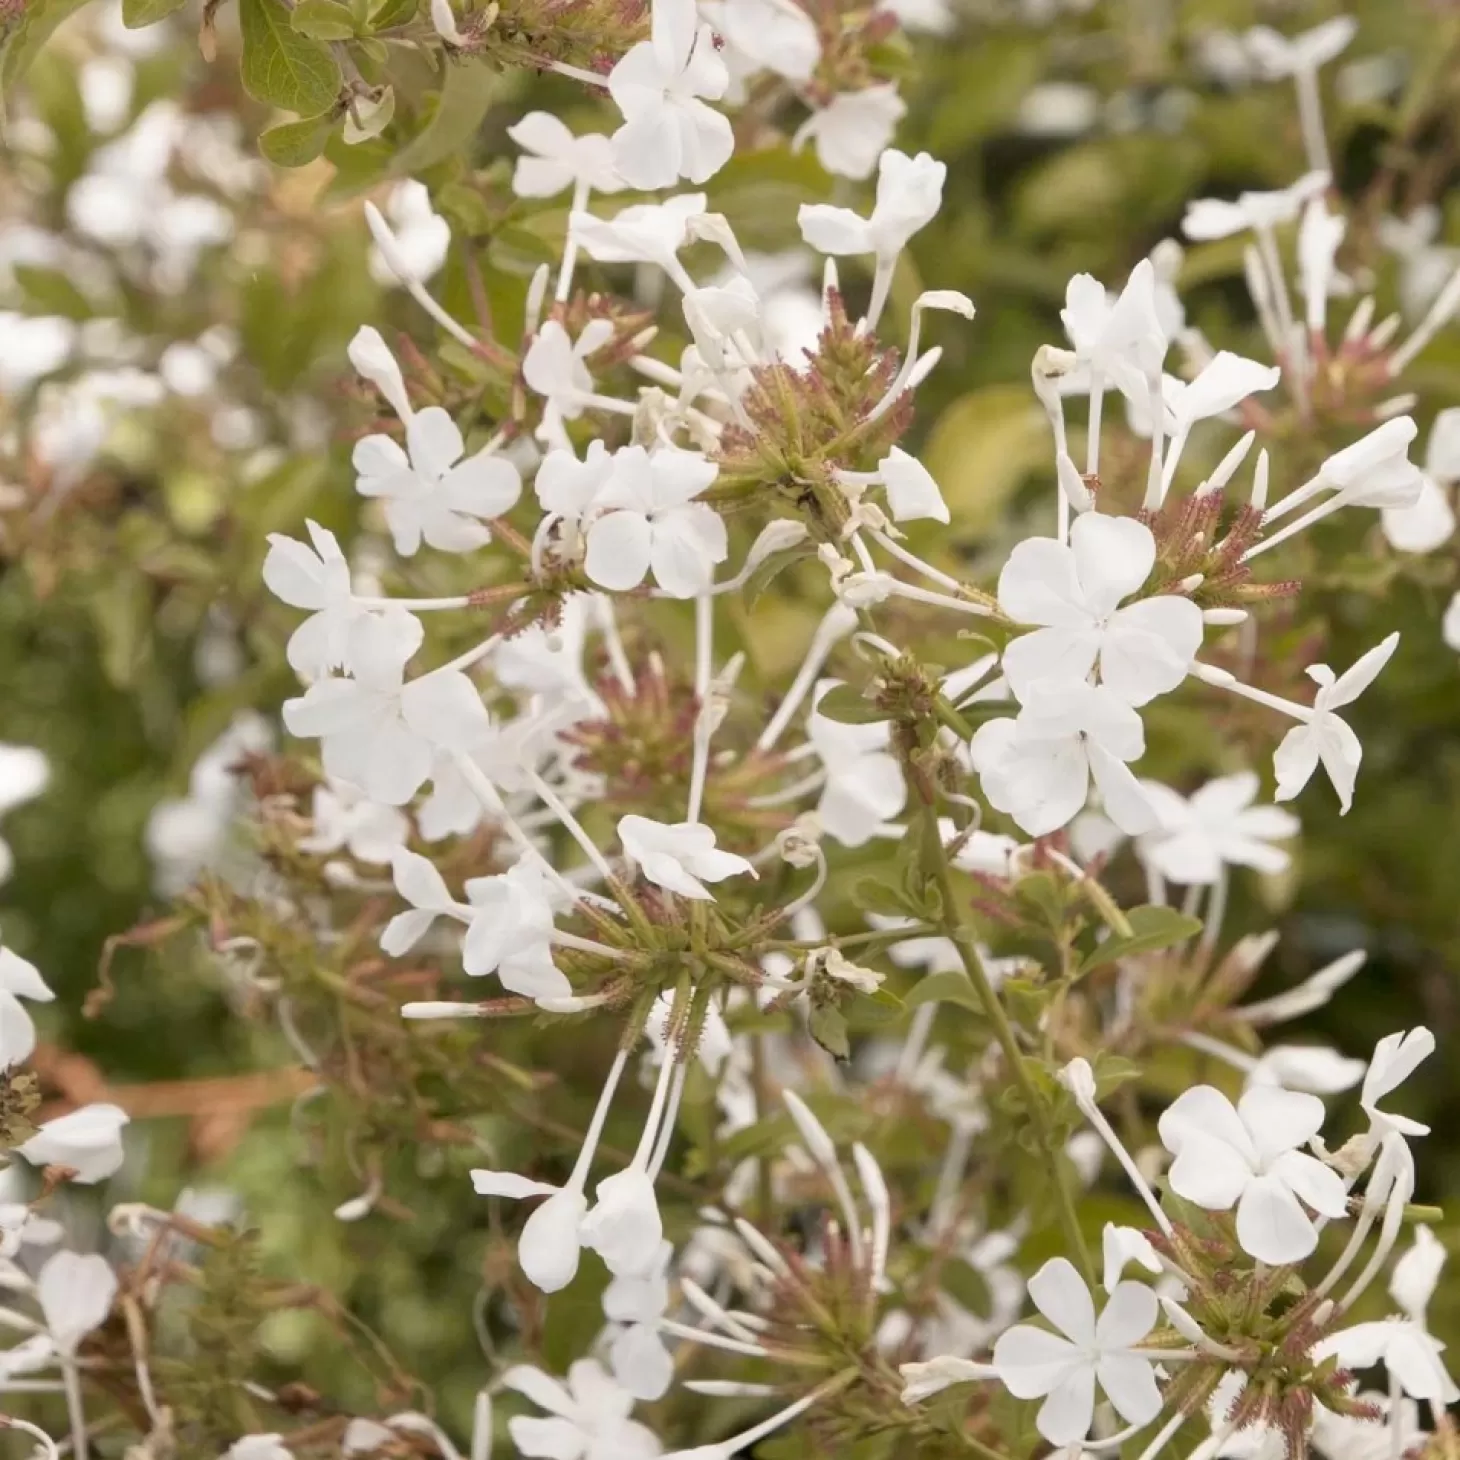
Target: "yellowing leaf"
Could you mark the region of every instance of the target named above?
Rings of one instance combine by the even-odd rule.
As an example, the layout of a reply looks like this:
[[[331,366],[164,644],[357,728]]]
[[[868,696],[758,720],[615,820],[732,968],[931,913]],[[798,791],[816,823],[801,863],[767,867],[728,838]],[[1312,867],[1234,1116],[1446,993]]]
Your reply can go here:
[[[952,403],[936,421],[922,459],[940,487],[961,532],[976,531],[992,521],[1028,472],[1047,468],[1053,492],[1053,449],[1048,422],[1027,384],[996,384],[968,393]]]

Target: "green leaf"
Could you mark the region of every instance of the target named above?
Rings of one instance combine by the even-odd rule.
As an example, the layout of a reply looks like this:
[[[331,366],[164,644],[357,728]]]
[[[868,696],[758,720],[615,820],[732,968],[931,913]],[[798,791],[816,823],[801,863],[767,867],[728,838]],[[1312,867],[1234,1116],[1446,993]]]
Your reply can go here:
[[[267,160],[282,167],[301,167],[313,161],[321,155],[333,127],[332,117],[325,115],[278,124],[261,133],[259,139],[260,151]]]
[[[816,1042],[836,1059],[843,1060],[849,1058],[850,1050],[846,1019],[834,1004],[812,1008],[808,1017],[808,1028]]]
[[[403,147],[393,160],[392,171],[397,175],[414,175],[457,153],[463,152],[474,137],[490,105],[500,95],[498,73],[480,61],[448,65],[443,88],[435,100],[435,107],[429,119],[413,139]]]
[[[59,270],[37,265],[18,264],[13,267],[13,278],[25,295],[28,303],[33,304],[39,312],[60,315],[77,321],[88,320],[98,311],[68,275]]]
[[[293,29],[303,35],[319,41],[343,40],[352,38],[355,33],[354,19],[348,7],[337,0],[300,0],[289,17]]]
[[[369,14],[369,22],[372,30],[379,32],[407,22],[414,18],[418,10],[417,0],[384,0],[373,8]]]
[[[896,887],[873,876],[865,876],[858,879],[852,886],[850,894],[852,903],[859,911],[894,917],[907,917],[909,910],[906,902]]]
[[[181,8],[186,0],[123,0],[121,12],[124,26],[130,29],[144,28],[157,22]]]
[[[1048,425],[1043,412],[1024,384],[996,384],[980,388],[957,399],[937,418],[924,453],[923,462],[941,487],[962,536],[970,536],[993,521],[1023,479],[1032,472],[1048,470]]]
[[[1203,926],[1201,920],[1165,906],[1147,905],[1129,910],[1127,917],[1133,931],[1130,937],[1109,937],[1087,956],[1077,971],[1083,975],[1126,956],[1171,947],[1195,935]]]
[[[290,14],[278,0],[239,0],[243,49],[241,77],[245,90],[256,99],[310,118],[328,111],[336,102],[341,82],[339,68],[326,46],[295,31],[290,24]]]
[[[817,701],[817,711],[828,718],[845,723],[880,723],[887,720],[886,713],[863,697],[859,691],[850,685],[842,684],[834,687]]]
[[[908,1009],[932,1002],[951,1002],[981,1014],[985,1012],[977,990],[965,973],[959,970],[950,970],[930,974],[920,979],[904,997],[903,1002]]]

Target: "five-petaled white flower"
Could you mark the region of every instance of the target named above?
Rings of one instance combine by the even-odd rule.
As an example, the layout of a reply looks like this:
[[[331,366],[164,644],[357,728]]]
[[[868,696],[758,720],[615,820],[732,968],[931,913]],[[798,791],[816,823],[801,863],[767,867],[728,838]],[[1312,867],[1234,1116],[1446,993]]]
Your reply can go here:
[[[705,103],[723,97],[729,85],[729,74],[716,49],[713,30],[700,20],[694,0],[652,0],[651,39],[636,44],[616,63],[607,80],[609,94],[626,120],[612,138],[613,161],[620,176],[633,188],[646,190],[672,186],[681,176],[693,183],[705,182],[728,162],[735,146],[730,120]]]
[[[590,579],[604,588],[623,592],[639,585],[651,570],[659,586],[672,597],[691,598],[710,586],[714,566],[727,558],[728,540],[724,522],[711,506],[694,500],[714,482],[719,467],[700,453],[665,446],[651,453],[638,446],[622,448],[615,456],[613,474],[594,502],[599,514],[588,531],[585,569]]]
[[[716,849],[714,830],[700,823],[665,824],[638,815],[627,815],[618,822],[618,833],[626,857],[654,884],[685,897],[701,900],[713,900],[704,882],[715,883],[745,872],[755,876],[753,866],[744,857]]]
[[[661,1445],[652,1431],[628,1417],[635,1401],[594,1359],[580,1359],[570,1365],[566,1385],[538,1369],[519,1364],[502,1375],[501,1384],[527,1397],[550,1417],[515,1416],[508,1421],[509,1434],[520,1454],[562,1460],[653,1460],[661,1454]]]
[[[396,807],[377,804],[350,785],[340,782],[327,782],[315,787],[312,797],[313,832],[296,843],[300,851],[317,855],[326,855],[344,850],[359,861],[369,864],[389,864],[396,849],[405,843],[410,833],[410,820]]]
[[[1397,1089],[1436,1048],[1436,1041],[1432,1032],[1423,1025],[1406,1032],[1396,1032],[1381,1039],[1375,1048],[1361,1091],[1361,1107],[1367,1115],[1376,1134],[1396,1133],[1403,1136],[1423,1136],[1430,1128],[1410,1118],[1379,1109],[1378,1102]]]
[[[1145,584],[1155,563],[1156,547],[1150,529],[1138,521],[1090,512],[1079,516],[1071,526],[1069,545],[1047,538],[1029,538],[1015,546],[999,577],[999,607],[1015,622],[1042,626],[1010,642],[1001,663],[1014,694],[1023,703],[1034,686],[1086,678],[1097,669],[1100,683],[1126,703],[1137,707],[1178,686],[1186,676],[1203,636],[1202,611],[1188,598],[1172,595],[1149,597],[1120,608],[1120,602]]]
[[[992,805],[1010,815],[1030,836],[1044,836],[1069,823],[1085,805],[1092,777],[1101,794],[1107,815],[1126,835],[1140,835],[1155,826],[1155,812],[1126,764],[1144,754],[1144,728],[1137,712],[1110,689],[1076,681],[1031,684],[1017,719],[997,718],[980,727],[970,743],[971,762]]]
[[[406,420],[406,450],[384,433],[367,436],[356,442],[353,455],[358,491],[365,496],[381,498],[397,552],[406,557],[415,554],[422,541],[445,552],[467,552],[485,545],[492,537],[483,520],[499,517],[515,506],[521,491],[521,478],[515,466],[486,447],[463,460],[465,445],[459,428],[443,408],[432,406],[415,413]]]
[[[1347,1192],[1340,1174],[1300,1148],[1318,1134],[1325,1116],[1323,1103],[1315,1096],[1262,1085],[1251,1087],[1235,1106],[1217,1089],[1204,1084],[1185,1091],[1162,1115],[1157,1125],[1162,1142],[1175,1158],[1169,1173],[1170,1186],[1179,1195],[1210,1211],[1236,1210],[1236,1233],[1243,1250],[1258,1260],[1274,1265],[1301,1261],[1317,1247],[1318,1233],[1305,1206],[1331,1219],[1347,1214]]]
[[[544,323],[523,357],[522,374],[526,385],[547,402],[539,435],[546,440],[559,443],[563,438],[561,422],[576,419],[594,402],[593,380],[586,363],[587,358],[614,337],[614,325],[605,318],[588,321],[574,342],[560,321],[550,320]]]
[[[398,608],[357,620],[349,633],[348,658],[354,677],[329,677],[315,681],[303,696],[285,702],[283,713],[286,726],[295,736],[321,739],[325,773],[353,785],[373,800],[388,806],[405,804],[431,774],[434,748],[468,752],[489,734],[491,725],[479,694],[465,673],[442,669],[405,682],[404,667],[423,642],[424,631],[418,618]]]
[[[1210,780],[1187,799],[1158,782],[1146,781],[1141,784],[1159,819],[1158,827],[1141,838],[1137,849],[1143,861],[1168,880],[1186,885],[1211,885],[1219,880],[1225,866],[1245,866],[1271,875],[1283,871],[1290,861],[1288,853],[1274,844],[1294,837],[1301,827],[1296,817],[1274,806],[1253,806],[1261,784],[1253,772],[1242,772]]]
[[[1152,1360],[1133,1350],[1155,1325],[1159,1307],[1153,1290],[1132,1280],[1116,1284],[1098,1318],[1090,1291],[1067,1258],[1050,1259],[1029,1281],[1029,1293],[1040,1313],[1059,1331],[1055,1333],[1022,1323],[1001,1334],[993,1350],[993,1367],[1009,1391],[1020,1399],[1044,1398],[1036,1422],[1040,1434],[1052,1445],[1072,1445],[1085,1438],[1093,1422],[1097,1382],[1119,1415],[1130,1425],[1145,1425],[1161,1410],[1161,1398]]]
[[[1363,750],[1358,737],[1336,711],[1354,702],[1374,680],[1397,648],[1400,635],[1396,632],[1359,658],[1343,675],[1335,676],[1329,665],[1311,665],[1307,673],[1319,686],[1308,720],[1288,731],[1273,756],[1277,779],[1276,800],[1291,800],[1301,791],[1321,763],[1339,797],[1343,813],[1349,810]]]
[[[620,191],[624,185],[614,166],[612,145],[607,137],[598,134],[576,135],[557,117],[546,111],[529,112],[507,130],[507,134],[525,153],[518,159],[511,184],[518,197],[549,198],[571,187],[609,194]]]
[[[1168,344],[1158,315],[1154,266],[1148,258],[1141,261],[1131,273],[1120,295],[1114,299],[1100,282],[1088,273],[1070,278],[1061,317],[1079,363],[1084,367],[1091,393],[1102,392],[1108,383],[1117,387],[1127,398],[1144,403],[1149,397],[1148,377],[1158,371]]]

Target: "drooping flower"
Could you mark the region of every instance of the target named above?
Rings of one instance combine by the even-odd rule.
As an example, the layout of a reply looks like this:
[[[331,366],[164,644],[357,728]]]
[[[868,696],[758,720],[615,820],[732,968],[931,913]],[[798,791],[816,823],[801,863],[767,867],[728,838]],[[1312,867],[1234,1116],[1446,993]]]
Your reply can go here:
[[[1132,1426],[1148,1423],[1162,1408],[1152,1360],[1132,1351],[1155,1325],[1159,1309],[1154,1291],[1139,1282],[1118,1282],[1098,1318],[1089,1289],[1067,1258],[1050,1259],[1029,1281],[1029,1293],[1040,1313],[1056,1328],[1055,1333],[1024,1323],[1002,1333],[994,1347],[993,1367],[1009,1391],[1020,1399],[1043,1398],[1036,1422],[1040,1434],[1052,1445],[1072,1445],[1086,1437],[1093,1423],[1097,1384],[1123,1419]]]
[[[675,597],[690,598],[710,587],[714,566],[725,560],[729,550],[725,524],[711,506],[694,500],[714,482],[719,467],[701,454],[667,446],[651,452],[632,445],[616,453],[613,474],[596,499],[598,514],[588,531],[585,570],[595,584],[621,592],[638,586],[651,570],[661,589]]]
[[[700,823],[665,824],[632,814],[619,820],[618,831],[625,855],[651,883],[684,897],[700,900],[714,900],[704,883],[715,883],[745,872],[755,876],[753,867],[744,857],[716,849],[714,830]]]
[[[492,539],[484,520],[499,517],[514,507],[521,493],[521,479],[516,467],[487,447],[464,459],[465,444],[459,429],[445,409],[432,406],[415,413],[406,422],[407,450],[385,434],[368,435],[357,442],[353,454],[357,490],[364,496],[381,498],[396,550],[403,556],[413,556],[423,541],[441,551],[457,553],[478,549]]]
[[[449,222],[433,210],[429,191],[424,184],[410,178],[395,184],[382,210],[395,244],[391,250],[413,280],[429,280],[443,265],[450,247],[451,235]],[[397,287],[403,282],[377,241],[371,250],[369,261],[370,273],[375,282],[385,287]]]
[[[652,1265],[641,1274],[615,1276],[603,1293],[602,1304],[605,1318],[620,1326],[610,1345],[610,1360],[615,1379],[637,1399],[648,1401],[658,1400],[666,1393],[673,1379],[673,1360],[664,1343],[657,1323],[669,1308],[668,1266],[674,1252],[671,1243],[662,1240]]]
[[[705,103],[723,97],[730,81],[728,71],[717,53],[712,29],[700,21],[694,0],[652,0],[651,39],[636,44],[616,63],[607,80],[609,94],[626,120],[612,138],[613,161],[620,176],[633,188],[646,190],[673,186],[680,177],[703,184],[724,166],[733,153],[734,139],[729,119]]]
[[[1410,506],[1388,506],[1381,508],[1381,528],[1390,545],[1401,551],[1420,553],[1433,551],[1451,538],[1456,528],[1456,515],[1450,500],[1450,491],[1460,479],[1460,408],[1451,407],[1438,413],[1429,432],[1418,499]]]
[[[1397,648],[1400,636],[1396,631],[1362,656],[1339,677],[1326,665],[1313,665],[1306,671],[1319,686],[1308,721],[1289,730],[1273,755],[1277,779],[1276,800],[1291,800],[1301,791],[1321,763],[1339,797],[1343,813],[1349,810],[1363,750],[1358,737],[1336,711],[1354,702],[1374,680]]]
[[[1316,1096],[1265,1086],[1250,1087],[1236,1107],[1211,1085],[1190,1088],[1165,1111],[1157,1125],[1163,1143],[1175,1158],[1168,1177],[1174,1192],[1208,1210],[1226,1211],[1236,1207],[1236,1229],[1241,1248],[1255,1258],[1274,1265],[1300,1261],[1317,1247],[1317,1231],[1305,1207],[1333,1219],[1347,1214],[1347,1192],[1339,1174],[1300,1148],[1319,1133],[1326,1111]]]
[[[1025,702],[1033,686],[1085,678],[1098,669],[1100,683],[1126,703],[1137,707],[1181,684],[1203,639],[1202,611],[1189,599],[1171,594],[1141,599],[1122,608],[1120,602],[1145,584],[1155,563],[1155,542],[1149,528],[1135,520],[1091,512],[1080,515],[1071,526],[1068,546],[1051,538],[1028,538],[1016,545],[999,576],[998,594],[1001,610],[1015,622],[1041,626],[1010,641],[1001,663],[1015,696]]]

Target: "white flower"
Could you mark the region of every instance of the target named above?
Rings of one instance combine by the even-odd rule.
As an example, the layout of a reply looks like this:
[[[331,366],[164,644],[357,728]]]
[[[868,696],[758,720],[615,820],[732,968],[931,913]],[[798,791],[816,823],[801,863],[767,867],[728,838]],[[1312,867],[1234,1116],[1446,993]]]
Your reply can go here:
[[[384,512],[398,553],[413,556],[422,542],[445,552],[466,552],[482,546],[492,539],[482,520],[501,516],[515,506],[521,491],[520,474],[510,462],[486,448],[463,460],[465,445],[459,428],[443,408],[432,406],[413,414],[406,422],[407,451],[386,434],[367,435],[356,443],[352,459],[357,475],[356,488],[364,496],[384,498]]]
[[[621,592],[638,586],[651,569],[659,586],[673,597],[690,598],[710,587],[714,566],[725,560],[728,550],[725,524],[712,507],[694,500],[714,482],[719,467],[699,453],[664,446],[652,453],[633,445],[617,452],[612,476],[595,501],[600,514],[588,530],[585,569],[590,579],[603,587]]]
[[[1296,817],[1274,806],[1253,806],[1261,783],[1253,772],[1241,772],[1209,781],[1187,799],[1159,783],[1148,781],[1141,783],[1159,818],[1159,826],[1140,839],[1137,849],[1143,861],[1170,881],[1186,885],[1210,885],[1220,880],[1224,866],[1244,866],[1273,875],[1289,866],[1289,853],[1272,844],[1295,837],[1301,827]]]
[[[1460,652],[1460,590],[1450,600],[1442,618],[1441,627],[1442,640],[1450,649]]]
[[[1447,541],[1455,532],[1456,516],[1449,498],[1449,490],[1460,478],[1460,408],[1451,407],[1438,413],[1429,433],[1418,499],[1411,505],[1381,508],[1381,528],[1390,545],[1401,551],[1423,553],[1432,551]]]
[[[293,1453],[283,1443],[283,1436],[278,1433],[262,1433],[242,1437],[231,1445],[220,1460],[292,1460]],[[386,1431],[387,1438],[390,1432]]]
[[[828,105],[814,110],[793,136],[793,148],[799,151],[808,140],[814,143],[819,163],[830,173],[860,181],[871,175],[892,139],[897,124],[906,114],[906,106],[892,82],[855,91],[837,92]]]
[[[1160,1412],[1161,1398],[1151,1359],[1130,1352],[1156,1325],[1158,1302],[1151,1289],[1137,1282],[1117,1283],[1098,1319],[1090,1292],[1071,1263],[1062,1257],[1049,1260],[1029,1281],[1029,1293],[1040,1313],[1059,1331],[1055,1333],[1029,1325],[1017,1325],[1000,1336],[993,1350],[993,1367],[1009,1391],[1020,1399],[1045,1398],[1035,1421],[1041,1435],[1052,1445],[1071,1445],[1085,1438],[1093,1422],[1097,1383],[1125,1422],[1144,1426]]]
[[[602,1296],[604,1318],[624,1326],[615,1333],[610,1346],[610,1361],[615,1379],[635,1398],[649,1402],[664,1396],[673,1380],[674,1365],[657,1326],[669,1307],[668,1266],[674,1250],[670,1243],[662,1240],[654,1261],[643,1274],[614,1276]]]
[[[694,0],[652,0],[651,39],[634,45],[616,64],[607,79],[608,92],[626,120],[611,140],[617,173],[632,187],[645,190],[671,186],[680,178],[703,184],[729,161],[735,144],[729,119],[705,103],[723,97],[730,81],[727,69],[717,53],[712,29],[700,22]]]
[[[388,806],[405,805],[431,774],[434,747],[468,752],[490,732],[490,723],[478,692],[464,673],[438,670],[405,683],[404,666],[420,646],[424,635],[420,621],[404,610],[394,609],[359,620],[349,634],[348,656],[354,678],[331,677],[315,681],[303,696],[287,701],[282,709],[286,727],[296,736],[321,738],[324,769],[330,777],[351,783],[372,800]]]
[[[717,883],[729,877],[746,873],[755,876],[753,866],[742,856],[715,849],[715,831],[700,823],[668,824],[629,814],[618,821],[618,834],[626,857],[651,883],[689,899],[714,900],[703,882]]]
[[[597,1201],[579,1225],[582,1245],[597,1252],[615,1276],[639,1277],[652,1270],[660,1251],[663,1230],[652,1178],[642,1166],[635,1163],[601,1181],[597,1188]]]
[[[352,786],[340,781],[315,786],[312,797],[313,832],[296,843],[300,850],[314,855],[327,855],[343,849],[359,861],[376,865],[390,862],[396,849],[402,846],[409,836],[410,822],[398,808],[376,804]]]
[[[83,1255],[68,1251],[58,1251],[49,1258],[41,1269],[36,1282],[36,1294],[49,1335],[59,1355],[65,1360],[74,1356],[81,1340],[106,1320],[118,1289],[118,1281],[110,1264],[100,1254]]]
[[[948,0],[880,0],[874,9],[893,14],[908,31],[922,31],[943,34],[952,29],[954,22],[954,13]]]
[[[1389,1319],[1358,1324],[1333,1334],[1319,1342],[1312,1351],[1315,1363],[1334,1356],[1342,1368],[1360,1370],[1382,1362],[1409,1397],[1446,1406],[1460,1400],[1460,1390],[1448,1374],[1441,1357],[1445,1345],[1432,1337],[1420,1325],[1408,1320]]]
[[[821,253],[835,255],[875,255],[879,264],[890,263],[902,252],[910,238],[935,217],[941,205],[947,166],[923,152],[912,158],[893,148],[881,153],[875,206],[866,220],[850,210],[828,205],[802,205],[798,216],[804,241]]]
[[[1168,381],[1167,394],[1175,432],[1186,433],[1196,421],[1225,414],[1252,394],[1274,388],[1281,378],[1281,370],[1224,350],[1216,353],[1190,382],[1176,383],[1173,390]]]
[[[1377,1103],[1394,1091],[1436,1048],[1435,1037],[1429,1029],[1420,1026],[1409,1031],[1385,1036],[1376,1046],[1361,1092],[1361,1106],[1377,1132],[1396,1132],[1405,1136],[1420,1136],[1428,1133],[1429,1127],[1408,1118],[1380,1110]]]
[[[44,1002],[50,1002],[55,996],[35,966],[8,948],[0,948],[0,1068],[8,1068],[28,1059],[35,1047],[36,1037],[35,1027],[30,1015],[21,1002],[21,998]]]
[[[1015,622],[1043,626],[1012,641],[1003,653],[1002,668],[1016,697],[1023,703],[1034,686],[1059,681],[1082,680],[1098,668],[1101,684],[1125,702],[1136,707],[1180,685],[1202,641],[1202,611],[1188,598],[1170,595],[1145,598],[1120,609],[1120,601],[1144,585],[1155,563],[1155,541],[1148,527],[1138,521],[1091,512],[1080,515],[1071,526],[1069,545],[1047,538],[1028,538],[1015,545],[999,577],[999,607]]]
[[[1270,191],[1251,191],[1241,193],[1236,201],[1201,199],[1188,203],[1182,227],[1186,236],[1196,242],[1224,238],[1248,229],[1268,230],[1295,220],[1306,203],[1326,190],[1330,180],[1326,171],[1309,172],[1285,189]]]
[[[1154,1276],[1159,1276],[1163,1269],[1160,1258],[1150,1241],[1140,1230],[1107,1222],[1103,1228],[1102,1241],[1103,1270],[1101,1284],[1107,1294],[1113,1293],[1121,1281],[1125,1268],[1134,1262]]]
[[[1340,677],[1326,665],[1313,665],[1306,671],[1319,686],[1308,721],[1289,730],[1273,756],[1277,779],[1276,800],[1291,800],[1301,791],[1321,763],[1339,797],[1343,813],[1349,811],[1363,748],[1350,726],[1334,712],[1355,701],[1374,680],[1397,648],[1399,635],[1396,631],[1362,656]]]
[[[900,814],[906,805],[907,789],[900,763],[890,751],[891,729],[890,722],[850,723],[833,720],[814,708],[807,721],[807,735],[826,773],[826,780],[815,812],[824,832],[845,847],[859,847],[877,836],[891,834],[890,820]],[[816,688],[814,707],[839,682],[827,679]]]
[[[1187,1091],[1163,1113],[1157,1126],[1164,1146],[1176,1157],[1168,1176],[1173,1191],[1209,1211],[1227,1211],[1235,1205],[1237,1238],[1244,1251],[1259,1260],[1273,1265],[1301,1261],[1317,1247],[1317,1232],[1304,1205],[1331,1219],[1347,1213],[1347,1191],[1338,1173],[1299,1148],[1319,1133],[1326,1112],[1318,1097],[1264,1085],[1248,1089],[1236,1107],[1214,1087],[1201,1085]]]
[[[570,1365],[566,1386],[539,1369],[523,1365],[508,1369],[501,1379],[502,1385],[524,1395],[551,1417],[543,1418],[516,1416],[507,1421],[510,1437],[521,1454],[556,1460],[652,1460],[661,1454],[662,1447],[650,1429],[628,1418],[635,1399],[594,1360],[584,1358]]]
[[[1264,1083],[1318,1095],[1338,1093],[1352,1088],[1360,1082],[1367,1067],[1363,1061],[1349,1058],[1330,1048],[1319,1046],[1274,1045],[1268,1048],[1247,1072],[1246,1081],[1250,1084]]]
[[[1335,266],[1336,254],[1346,232],[1346,220],[1343,215],[1330,213],[1322,196],[1309,199],[1305,206],[1299,231],[1297,253],[1300,289],[1306,304],[1306,323],[1313,334],[1322,335],[1326,327],[1327,303],[1338,279]]]
[[[269,534],[270,548],[261,571],[265,584],[276,597],[293,607],[309,610],[311,615],[292,633],[285,652],[289,663],[299,674],[314,677],[346,666],[349,633],[354,623],[368,612],[354,601],[350,569],[334,535],[309,519],[306,523],[313,548],[282,534]]]
[[[1357,21],[1351,16],[1339,15],[1290,39],[1267,26],[1256,26],[1249,29],[1244,37],[1247,50],[1264,74],[1273,79],[1294,75],[1301,71],[1315,70],[1336,57],[1349,45],[1357,32]]]
[[[1408,460],[1408,449],[1417,434],[1417,426],[1410,416],[1399,416],[1386,421],[1357,441],[1326,459],[1319,469],[1318,478],[1322,484],[1336,488],[1345,500],[1355,505],[1378,507],[1412,507],[1418,499],[1421,486],[1421,470]]]
[[[507,130],[507,134],[525,153],[517,162],[512,181],[513,192],[520,197],[549,198],[569,188],[579,187],[606,194],[618,192],[625,186],[614,168],[612,145],[607,137],[595,134],[577,136],[557,117],[545,111],[529,112]]]
[[[49,783],[50,769],[47,757],[37,748],[0,743],[0,817],[41,795]],[[0,838],[0,884],[9,879],[14,866],[13,855],[8,844]]]
[[[406,179],[395,186],[382,209],[394,236],[394,250],[411,278],[421,281],[429,280],[444,264],[451,242],[450,224],[432,209],[429,191],[423,183]],[[383,287],[399,287],[401,280],[377,244],[370,249],[369,268],[372,279]]]
[[[1427,1225],[1419,1224],[1415,1227],[1413,1245],[1396,1261],[1390,1277],[1389,1294],[1410,1320],[1423,1325],[1429,1303],[1435,1291],[1447,1257],[1446,1249]]]
[[[527,386],[547,402],[540,436],[549,441],[563,440],[561,421],[578,419],[594,401],[593,380],[586,364],[587,358],[614,337],[614,325],[606,319],[594,319],[585,325],[577,340],[573,341],[562,324],[554,319],[545,322],[525,354],[522,363],[522,375]]]
[[[919,1402],[956,1384],[983,1380],[998,1375],[992,1366],[953,1356],[940,1356],[926,1361],[900,1364],[899,1370],[905,1382],[900,1396],[903,1403],[909,1405]]]
[[[114,1174],[123,1162],[121,1129],[130,1119],[119,1106],[104,1103],[88,1105],[42,1124],[37,1133],[16,1150],[32,1165],[67,1167],[76,1171],[75,1181],[92,1185]]]
[[[654,263],[672,274],[682,273],[676,254],[689,242],[691,222],[705,215],[706,196],[702,193],[676,195],[659,204],[632,205],[619,211],[611,220],[600,219],[586,212],[576,211],[569,217],[573,235],[590,257],[605,263]]]
[[[1129,835],[1139,835],[1155,826],[1155,814],[1126,763],[1144,754],[1144,730],[1137,712],[1107,688],[1074,681],[1032,685],[1018,719],[994,719],[979,728],[970,744],[971,762],[992,805],[1010,815],[1031,836],[1044,836],[1069,823],[1085,805],[1092,776],[1111,820]]]
[[[542,1195],[548,1198],[527,1220],[518,1241],[518,1261],[525,1275],[541,1291],[550,1295],[569,1285],[578,1271],[581,1253],[580,1226],[588,1205],[577,1176],[563,1189],[511,1173],[477,1168],[470,1172],[476,1194],[518,1200]]]
[[[877,467],[884,486],[890,515],[898,523],[927,519],[946,524],[951,521],[948,507],[934,478],[922,463],[896,445]]]
[[[551,951],[554,916],[553,888],[538,857],[529,853],[503,875],[468,880],[464,886],[473,912],[463,944],[463,967],[470,977],[496,973],[505,989],[536,1000],[564,997],[572,993],[571,984],[553,962]]]
[[[1155,266],[1146,258],[1133,269],[1121,294],[1114,300],[1101,283],[1088,273],[1070,278],[1061,318],[1080,365],[1085,366],[1090,390],[1103,389],[1108,381],[1129,398],[1143,403],[1149,398],[1148,377],[1159,369],[1168,345],[1157,310]]]
[[[821,59],[821,46],[817,28],[805,9],[793,0],[721,0],[717,3],[702,3],[700,9],[722,40],[755,68],[769,70],[794,83],[808,82]]]

